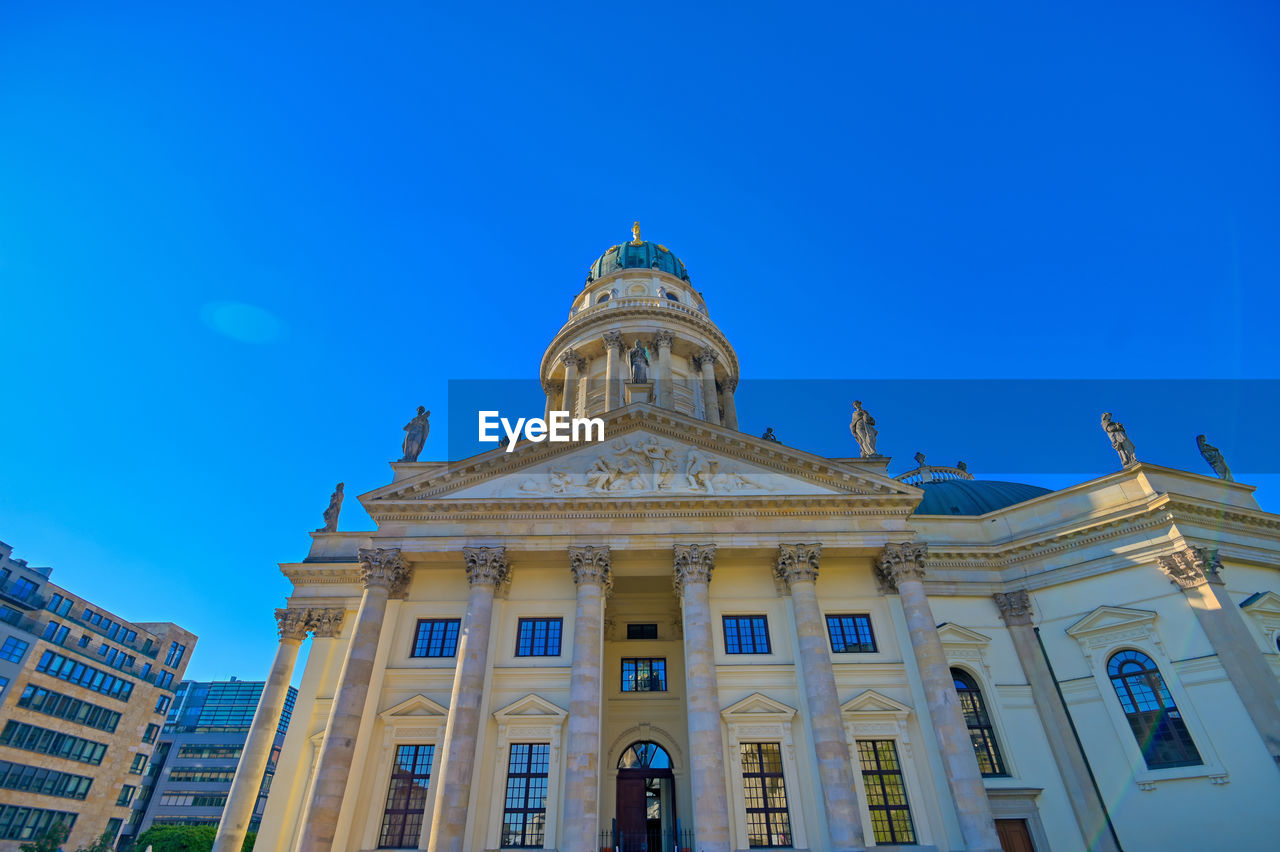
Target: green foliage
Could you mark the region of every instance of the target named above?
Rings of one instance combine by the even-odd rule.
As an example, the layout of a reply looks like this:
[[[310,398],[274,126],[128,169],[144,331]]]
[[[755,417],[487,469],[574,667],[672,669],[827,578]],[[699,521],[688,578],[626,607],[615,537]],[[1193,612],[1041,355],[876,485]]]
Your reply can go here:
[[[153,852],[210,852],[216,833],[216,826],[194,826],[162,825],[151,827],[137,838],[134,850],[146,850],[148,845],[153,846]]]
[[[76,852],[113,852],[113,839],[109,834],[105,833],[86,847],[82,847]]]

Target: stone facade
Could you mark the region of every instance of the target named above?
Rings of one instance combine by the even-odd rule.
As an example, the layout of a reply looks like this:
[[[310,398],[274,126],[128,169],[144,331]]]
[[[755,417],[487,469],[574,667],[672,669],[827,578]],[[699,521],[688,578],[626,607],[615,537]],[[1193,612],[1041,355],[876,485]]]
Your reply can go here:
[[[295,587],[288,606],[346,613],[338,631],[314,638],[258,844],[259,851],[404,849],[477,850],[532,846],[576,852],[645,840],[716,852],[766,845],[825,851],[908,845],[941,850],[1100,850],[1270,846],[1280,820],[1270,803],[1280,792],[1275,750],[1280,592],[1280,518],[1260,511],[1248,486],[1144,463],[976,516],[920,513],[933,479],[892,479],[884,457],[826,458],[736,432],[737,358],[685,276],[608,264],[616,249],[601,258],[542,362],[541,382],[565,407],[605,418],[605,444],[532,444],[452,462],[395,463],[393,482],[360,497],[375,530],[315,533],[307,559],[281,566]],[[639,339],[650,341],[651,401],[627,400],[625,353]],[[1128,713],[1120,690],[1151,689],[1163,712]],[[373,560],[390,573],[371,585]]]

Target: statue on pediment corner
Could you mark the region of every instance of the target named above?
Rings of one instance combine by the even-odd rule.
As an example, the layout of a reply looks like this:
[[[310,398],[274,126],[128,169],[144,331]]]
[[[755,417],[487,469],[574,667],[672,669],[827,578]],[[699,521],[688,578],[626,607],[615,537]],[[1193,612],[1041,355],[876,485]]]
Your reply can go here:
[[[1228,482],[1234,481],[1232,474],[1220,450],[1207,442],[1206,436],[1202,434],[1196,438],[1198,448],[1201,455],[1219,477]]]
[[[860,400],[855,400],[853,404],[854,410],[850,424],[850,431],[859,445],[862,458],[872,457],[876,455],[876,444],[879,432],[875,429],[875,419],[863,408]]]
[[[1101,425],[1110,440],[1113,448],[1119,456],[1123,467],[1127,467],[1137,462],[1134,444],[1128,437],[1123,424],[1113,420],[1110,412],[1104,412],[1101,421]]]
[[[339,482],[331,497],[328,507],[323,511],[324,526],[318,529],[317,532],[336,532],[341,508],[344,498],[344,482]]]
[[[429,417],[431,412],[426,410],[424,406],[418,406],[417,415],[403,428],[406,433],[402,446],[403,456],[400,462],[417,462],[419,456],[423,449],[429,433]]]

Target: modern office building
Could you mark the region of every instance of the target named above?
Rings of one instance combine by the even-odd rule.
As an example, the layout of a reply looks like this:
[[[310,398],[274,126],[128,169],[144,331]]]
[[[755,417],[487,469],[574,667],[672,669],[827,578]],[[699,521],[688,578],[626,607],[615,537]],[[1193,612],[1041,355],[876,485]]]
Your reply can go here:
[[[168,716],[127,833],[135,837],[153,825],[217,825],[265,683],[261,681],[241,681],[234,678],[226,681],[182,681]],[[262,775],[248,830],[256,831],[267,797],[297,692],[290,686],[279,718],[266,769]]]
[[[106,833],[114,839],[125,825],[197,637],[173,623],[131,622],[51,582],[49,568],[34,568],[12,557],[12,547],[0,542],[0,852],[9,852],[59,822],[71,828],[65,848],[84,846]]]
[[[595,259],[538,365],[529,365],[547,393],[547,409],[604,420],[604,441],[523,442],[458,460],[419,461],[413,423],[389,483],[360,497],[373,529],[314,531],[306,559],[280,566],[294,590],[277,617],[281,640],[244,760],[215,849],[237,852],[301,642],[314,636],[255,852],[354,852],[379,848],[464,852],[512,848],[728,851],[764,847],[845,852],[873,847],[1022,852],[1275,848],[1280,832],[1280,523],[1220,461],[1196,473],[1139,461],[1118,423],[1104,423],[1120,459],[1112,473],[1058,490],[975,478],[964,467],[898,466],[876,452],[875,421],[856,408],[847,453],[820,455],[737,430],[738,356],[672,251],[635,236]],[[852,318],[823,318],[820,298],[783,287],[765,309],[778,315],[776,345],[794,348],[816,333],[842,334]],[[1170,399],[1170,428],[1185,429],[1186,407]],[[913,330],[902,346],[930,345]]]

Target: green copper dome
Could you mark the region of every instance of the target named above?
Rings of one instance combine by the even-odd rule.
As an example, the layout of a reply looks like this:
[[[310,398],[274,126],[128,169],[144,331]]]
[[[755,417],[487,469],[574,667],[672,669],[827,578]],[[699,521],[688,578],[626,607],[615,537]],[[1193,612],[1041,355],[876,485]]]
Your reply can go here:
[[[613,246],[591,264],[587,277],[589,283],[624,269],[655,269],[689,282],[690,277],[682,261],[664,246],[639,239],[639,228],[638,223],[632,228],[634,239],[626,243]]]

